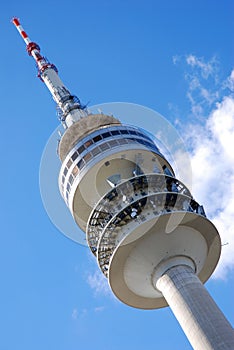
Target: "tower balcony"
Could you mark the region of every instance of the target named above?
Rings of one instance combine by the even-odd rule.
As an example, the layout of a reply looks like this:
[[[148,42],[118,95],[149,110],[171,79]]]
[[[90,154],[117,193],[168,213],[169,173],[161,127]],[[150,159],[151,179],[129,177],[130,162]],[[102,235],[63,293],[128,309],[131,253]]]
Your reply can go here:
[[[89,218],[86,229],[87,241],[91,250],[97,257],[100,268],[107,278],[108,275],[109,265],[112,254],[120,242],[137,227],[147,222],[165,215],[170,218],[169,214],[173,214],[180,213],[180,217],[184,215],[188,212],[206,217],[203,207],[195,201],[187,187],[180,181],[173,177],[167,176],[163,174],[148,174],[131,178],[121,183],[114,188],[102,197],[93,210]],[[168,183],[173,181],[176,186],[176,192],[168,191]]]

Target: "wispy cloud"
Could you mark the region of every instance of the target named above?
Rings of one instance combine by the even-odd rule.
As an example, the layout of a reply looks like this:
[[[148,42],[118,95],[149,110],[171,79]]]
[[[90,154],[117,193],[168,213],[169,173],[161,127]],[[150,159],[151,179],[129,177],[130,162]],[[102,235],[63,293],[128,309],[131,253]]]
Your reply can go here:
[[[232,92],[234,92],[234,70],[232,70],[231,74],[223,83],[223,87],[222,85],[223,90],[228,89]]]
[[[212,57],[209,61],[205,61],[203,57],[199,58],[194,55],[190,54],[191,55],[186,56],[186,63],[193,68],[198,68],[199,70],[199,72],[202,78],[207,79],[211,76],[213,76],[212,77],[217,75],[217,68],[218,62],[215,56]]]
[[[78,316],[78,312],[77,308],[74,308],[72,311],[72,319],[76,320]]]
[[[80,310],[76,307],[73,308],[71,315],[71,317],[73,321],[82,320],[88,315],[95,313],[99,313],[104,311],[105,309],[105,307],[103,306],[97,306],[91,309],[83,308]]]
[[[214,107],[214,105],[221,95],[221,92],[224,88],[223,82],[220,81],[219,76],[219,63],[215,55],[208,60],[206,60],[202,57],[198,57],[194,55],[190,54],[186,56],[173,56],[172,60],[175,65],[181,65],[184,69],[184,76],[186,81],[188,85],[187,98],[191,105],[191,111],[193,116],[199,119],[204,118],[207,114],[211,107]]]
[[[103,306],[97,306],[99,307],[95,307],[94,311],[97,312],[101,312],[106,308]]]
[[[101,272],[100,270],[97,270],[93,273],[88,275],[87,280],[87,281],[89,285],[94,291],[96,295],[104,295],[108,296],[112,295],[108,282],[106,278]]]
[[[83,309],[79,312],[77,308],[75,308],[72,310],[72,314],[71,316],[74,321],[78,319],[79,318],[80,318],[84,317],[87,313],[87,309],[83,308],[85,309]]]
[[[172,58],[173,64],[175,64],[176,65],[179,61],[180,63],[181,58],[182,57],[178,55],[174,55]]]
[[[185,77],[188,83],[188,89],[187,96],[191,104],[191,111],[195,117],[204,117],[204,114],[207,113],[207,109],[211,107],[213,103],[215,103],[219,97],[219,90],[217,87],[219,81],[218,76],[218,64],[216,58],[212,57],[209,61],[205,62],[204,58],[198,58],[194,55],[190,55],[186,57],[186,62],[189,69],[185,75]]]

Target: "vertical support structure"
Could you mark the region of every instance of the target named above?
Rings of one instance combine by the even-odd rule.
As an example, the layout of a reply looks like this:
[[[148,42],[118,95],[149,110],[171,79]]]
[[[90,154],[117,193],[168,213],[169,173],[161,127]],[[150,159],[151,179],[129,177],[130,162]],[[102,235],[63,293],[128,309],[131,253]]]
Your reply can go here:
[[[170,268],[156,281],[156,288],[161,291],[189,340],[195,350],[229,350],[234,349],[234,330],[230,324],[195,274],[190,266],[181,265]]]
[[[31,40],[26,32],[20,23],[18,18],[13,18],[12,21],[26,45],[26,48],[29,55],[32,56],[36,63],[38,70],[38,77],[45,83],[58,107],[60,119],[65,129],[72,125],[82,117],[84,117],[88,114],[85,110],[85,106],[81,105],[80,100],[76,96],[71,94],[62,81],[58,75],[58,71],[54,64],[50,64],[45,57],[41,55],[39,45]]]

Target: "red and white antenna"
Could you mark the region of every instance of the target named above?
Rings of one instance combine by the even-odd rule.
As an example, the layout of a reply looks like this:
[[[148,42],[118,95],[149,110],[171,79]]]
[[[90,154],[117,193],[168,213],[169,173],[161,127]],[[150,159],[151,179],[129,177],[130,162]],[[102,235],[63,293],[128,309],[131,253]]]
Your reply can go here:
[[[54,64],[49,63],[46,58],[41,55],[39,46],[36,42],[31,41],[23,27],[21,25],[18,18],[13,18],[12,21],[18,31],[26,44],[26,48],[29,55],[33,57],[36,62],[38,69],[38,76],[46,85],[50,91],[54,99],[57,104],[59,111],[59,116],[65,128],[69,127],[71,125],[82,117],[86,115],[85,107],[81,105],[80,100],[75,96],[70,93],[61,80],[58,75],[58,71]]]

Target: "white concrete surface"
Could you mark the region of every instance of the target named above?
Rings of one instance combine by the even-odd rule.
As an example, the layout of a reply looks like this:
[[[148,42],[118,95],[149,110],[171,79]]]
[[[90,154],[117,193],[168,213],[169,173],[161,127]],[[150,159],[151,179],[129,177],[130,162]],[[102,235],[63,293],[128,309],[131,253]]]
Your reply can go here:
[[[161,291],[168,303],[194,349],[197,350],[230,350],[234,349],[234,330],[230,324],[193,271],[191,267],[179,265],[171,268],[164,273],[156,282],[156,288]]]

